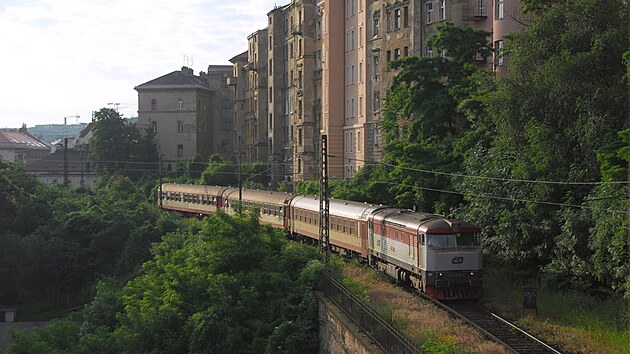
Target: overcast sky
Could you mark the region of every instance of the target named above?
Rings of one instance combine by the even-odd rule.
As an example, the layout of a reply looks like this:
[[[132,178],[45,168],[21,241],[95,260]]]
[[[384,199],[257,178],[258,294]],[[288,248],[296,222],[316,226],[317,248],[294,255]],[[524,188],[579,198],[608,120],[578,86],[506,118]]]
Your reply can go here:
[[[126,117],[137,116],[137,94],[133,87],[176,70],[187,63],[195,72],[206,71],[209,64],[229,65],[229,59],[247,49],[247,35],[267,26],[267,12],[272,10],[275,4],[284,5],[291,0],[27,0],[0,0],[0,128],[16,128],[25,123],[29,127],[39,124],[63,124],[64,117],[68,117],[68,124],[77,122],[75,115],[80,115],[79,122],[90,122],[92,112],[113,103],[119,103],[119,111]]]

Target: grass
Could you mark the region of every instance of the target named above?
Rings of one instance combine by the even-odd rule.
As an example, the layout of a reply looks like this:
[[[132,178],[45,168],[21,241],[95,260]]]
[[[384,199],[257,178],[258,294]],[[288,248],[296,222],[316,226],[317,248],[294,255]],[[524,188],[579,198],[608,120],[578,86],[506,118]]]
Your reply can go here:
[[[446,313],[416,296],[396,287],[382,274],[372,269],[349,262],[342,270],[343,282],[352,284],[350,291],[354,293],[358,291],[358,295],[362,296],[366,295],[371,306],[385,318],[389,320],[403,333],[417,343],[421,343],[424,350],[429,354],[438,353],[507,353],[507,351],[497,344],[489,341],[460,321],[449,318]]]
[[[545,289],[538,289],[538,315],[523,316],[522,305],[522,287],[533,285],[523,277],[508,270],[487,267],[484,271],[485,294],[481,302],[491,310],[516,322],[530,332],[560,349],[564,353],[630,353],[630,329],[628,325],[629,311],[627,303],[621,299],[610,299],[604,300],[582,294],[553,292]],[[344,284],[350,284],[351,291],[371,304],[383,317],[392,321],[403,333],[422,346],[427,353],[506,353],[507,351],[495,343],[486,340],[462,322],[449,318],[447,314],[418,297],[394,286],[384,275],[372,269],[351,262],[343,266],[341,273]]]
[[[628,315],[629,311],[627,303],[621,299],[604,299],[576,293],[560,293],[538,287],[538,314],[530,313],[523,317],[521,287],[536,284],[523,277],[516,276],[508,270],[485,267],[484,274],[485,292],[483,301],[486,306],[500,315],[510,318],[532,333],[550,343],[561,346],[563,352],[572,353],[630,353],[630,332]]]

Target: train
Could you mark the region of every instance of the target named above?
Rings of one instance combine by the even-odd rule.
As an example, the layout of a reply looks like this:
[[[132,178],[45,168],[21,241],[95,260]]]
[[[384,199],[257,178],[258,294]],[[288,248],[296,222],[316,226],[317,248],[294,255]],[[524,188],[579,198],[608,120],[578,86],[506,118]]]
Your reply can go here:
[[[437,300],[480,299],[483,287],[481,229],[471,223],[434,214],[387,206],[337,199],[329,199],[329,241],[331,250],[340,254],[358,259],[382,271],[399,282],[407,284]],[[237,214],[236,205],[241,204],[242,210],[258,208],[260,222],[285,230],[289,237],[303,242],[318,243],[320,232],[320,197],[313,195],[302,195],[275,191],[217,186],[164,183],[158,192],[159,207],[167,210],[196,214],[212,214],[221,210],[230,215]]]

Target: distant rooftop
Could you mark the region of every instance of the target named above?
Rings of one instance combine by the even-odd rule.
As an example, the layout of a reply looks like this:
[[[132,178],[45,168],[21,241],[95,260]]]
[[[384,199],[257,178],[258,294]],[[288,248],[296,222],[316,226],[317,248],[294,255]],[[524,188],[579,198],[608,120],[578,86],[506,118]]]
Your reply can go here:
[[[26,133],[19,131],[0,130],[0,144],[22,144],[29,148],[34,149],[44,149],[49,150],[48,146],[42,142]]]

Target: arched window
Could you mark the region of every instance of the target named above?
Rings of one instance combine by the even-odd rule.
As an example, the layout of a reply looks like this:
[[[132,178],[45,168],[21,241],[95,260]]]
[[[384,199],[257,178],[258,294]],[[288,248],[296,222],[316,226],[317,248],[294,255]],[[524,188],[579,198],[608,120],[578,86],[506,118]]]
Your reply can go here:
[[[179,110],[183,110],[184,108],[184,103],[183,99],[179,98],[178,101],[178,105],[177,107]]]
[[[151,101],[151,110],[155,111],[156,109],[157,111],[157,101],[154,97]]]

